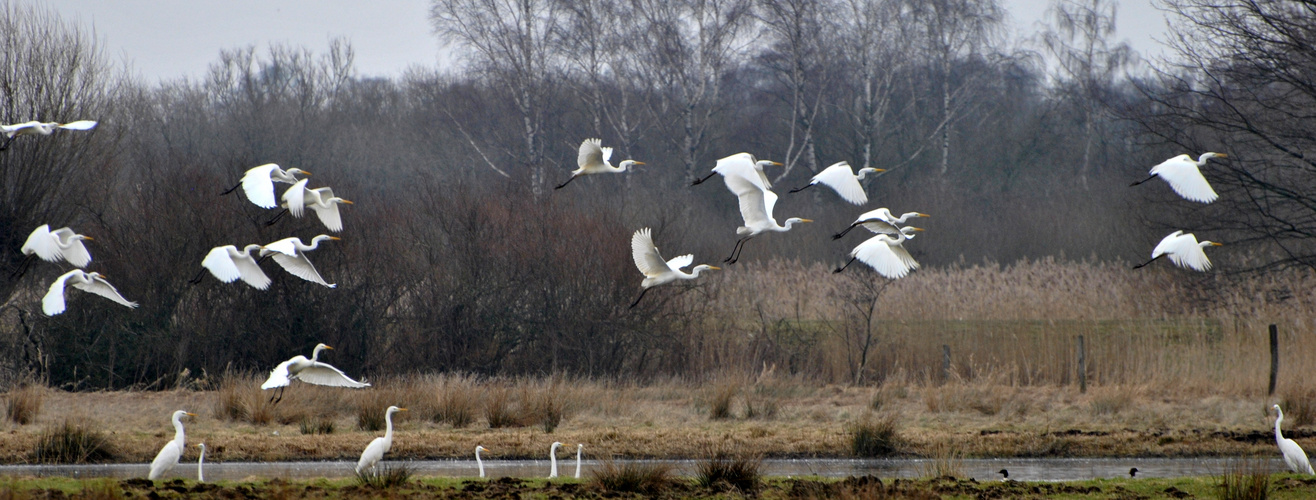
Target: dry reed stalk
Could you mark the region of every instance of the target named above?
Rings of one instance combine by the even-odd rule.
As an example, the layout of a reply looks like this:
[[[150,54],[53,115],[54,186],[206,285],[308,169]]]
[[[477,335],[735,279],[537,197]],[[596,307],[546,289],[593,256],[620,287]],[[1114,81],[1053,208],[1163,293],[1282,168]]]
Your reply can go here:
[[[26,425],[32,423],[40,413],[46,388],[35,384],[26,384],[18,388],[11,390],[6,396],[6,417],[11,421],[20,425]]]

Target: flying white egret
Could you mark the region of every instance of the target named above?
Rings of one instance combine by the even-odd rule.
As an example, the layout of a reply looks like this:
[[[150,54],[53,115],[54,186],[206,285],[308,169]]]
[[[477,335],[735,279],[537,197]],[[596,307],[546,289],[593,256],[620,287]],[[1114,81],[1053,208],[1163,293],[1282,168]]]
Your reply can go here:
[[[183,410],[179,410],[172,413],[172,422],[175,429],[174,439],[164,445],[151,464],[148,479],[156,480],[173,468],[177,464],[185,449],[185,437],[184,428],[181,420],[183,416],[197,416]]]
[[[1298,443],[1291,439],[1283,438],[1281,432],[1281,423],[1283,419],[1283,414],[1280,405],[1276,404],[1272,406],[1277,413],[1277,417],[1275,423],[1275,438],[1278,446],[1289,469],[1298,473],[1316,475],[1304,451]]]
[[[337,284],[331,284],[324,280],[306,256],[305,252],[317,249],[321,241],[332,240],[340,240],[340,238],[322,234],[313,238],[310,245],[305,244],[297,237],[286,238],[263,246],[260,252],[261,258],[269,255],[282,267],[288,272],[305,280],[320,284],[334,289]]]
[[[247,170],[240,182],[220,195],[226,195],[241,186],[250,201],[254,204],[263,208],[277,208],[277,204],[274,182],[293,184],[299,181],[294,175],[299,173],[309,177],[311,173],[298,168],[283,169],[277,164],[269,163]]]
[[[198,482],[204,482],[203,465],[206,450],[206,446],[204,443],[200,443],[196,446],[199,448],[199,457],[197,463],[197,472]]]
[[[49,290],[42,300],[43,312],[49,316],[58,315],[65,311],[65,286],[70,283],[76,288],[102,296],[122,305],[132,308],[137,308],[139,303],[126,300],[99,272],[87,273],[81,270],[74,270],[60,276],[50,285]]]
[[[563,445],[561,442],[553,442],[550,448],[550,452],[551,468],[550,475],[547,477],[551,479],[558,477],[558,471],[556,457],[555,453],[557,448]]]
[[[82,120],[66,123],[32,121],[9,125],[0,124],[0,132],[6,136],[6,140],[0,147],[0,151],[5,150],[16,137],[24,135],[51,135],[56,129],[75,130],[90,130],[97,125],[97,121]]]
[[[808,184],[802,187],[793,189],[789,192],[795,193],[816,185],[821,184],[831,188],[846,201],[852,204],[861,205],[867,203],[868,198],[860,181],[868,174],[884,172],[884,169],[866,167],[859,170],[857,176],[846,160],[831,165],[814,176]]]
[[[88,251],[81,240],[94,240],[90,237],[78,233],[67,227],[61,228],[50,232],[49,225],[43,224],[31,233],[21,248],[23,255],[35,255],[45,261],[54,262],[65,260],[77,267],[86,267],[92,259]]]
[[[606,173],[620,173],[626,171],[635,165],[645,165],[644,161],[624,160],[616,168],[609,163],[613,148],[609,147],[601,147],[601,140],[597,138],[590,138],[583,141],[579,147],[577,163],[579,168],[573,171],[571,177],[563,183],[554,188],[561,189],[579,176]]]
[[[731,264],[736,262],[745,242],[754,237],[765,232],[787,232],[796,223],[813,222],[809,219],[797,218],[787,219],[784,226],[777,223],[772,215],[778,196],[769,189],[766,183],[766,178],[751,162],[752,158],[747,154],[740,154],[718,160],[718,165],[714,170],[721,174],[728,189],[737,196],[744,225],[737,228],[736,233],[742,237],[737,242],[730,257],[724,261]]]
[[[579,479],[581,476],[582,454],[583,450],[583,444],[578,444],[576,458],[574,478]]]
[[[758,160],[750,153],[741,152],[718,160],[711,173],[704,177],[693,181],[692,186],[701,184],[716,174],[726,175],[730,172],[735,172],[744,175],[749,175],[743,170],[744,164],[752,165],[754,172],[765,189],[770,189],[772,186],[764,170],[766,166],[782,166],[779,162],[764,160]]]
[[[358,474],[368,468],[373,473],[377,464],[391,447],[393,439],[393,425],[392,418],[393,414],[402,411],[409,411],[405,408],[400,408],[396,406],[390,406],[386,411],[386,431],[385,436],[376,438],[365,448],[355,469]]]
[[[1150,170],[1148,178],[1131,184],[1135,186],[1148,181],[1158,176],[1167,182],[1174,191],[1184,198],[1194,202],[1210,203],[1216,200],[1218,196],[1201,173],[1200,168],[1206,164],[1207,160],[1214,157],[1227,158],[1227,154],[1209,152],[1201,155],[1197,161],[1192,160],[1191,156],[1183,154],[1167,160],[1157,165]]]
[[[477,463],[479,470],[479,477],[483,478],[487,476],[486,475],[484,465],[482,459],[480,455],[481,451],[489,451],[482,446],[477,445],[475,449],[475,455]]]
[[[832,239],[839,239],[845,236],[848,232],[856,227],[862,226],[874,233],[880,234],[897,235],[901,224],[905,223],[910,217],[930,217],[929,215],[917,212],[904,213],[901,217],[895,218],[888,208],[880,208],[862,214],[849,226],[844,230],[834,235]]]
[[[1188,268],[1203,272],[1208,270],[1213,266],[1202,249],[1211,246],[1220,246],[1224,244],[1208,241],[1198,242],[1195,235],[1178,230],[1172,233],[1164,238],[1153,250],[1151,260],[1133,267],[1135,269],[1143,267],[1162,257],[1167,257],[1176,265],[1183,268]]]
[[[354,380],[335,367],[326,363],[318,361],[318,356],[322,350],[333,348],[320,342],[314,349],[312,356],[309,360],[302,355],[298,355],[278,365],[272,371],[268,379],[261,386],[262,391],[274,388],[280,389],[277,395],[278,399],[270,398],[275,403],[281,401],[284,389],[294,380],[300,380],[306,383],[325,386],[357,388],[370,387],[369,383],[361,382]]]
[[[306,187],[307,179],[302,179],[285,191],[281,198],[285,202],[280,205],[285,209],[265,224],[272,225],[286,214],[291,213],[294,217],[301,218],[306,208],[310,208],[316,212],[317,216],[328,229],[335,232],[341,231],[343,227],[338,207],[341,204],[354,204],[354,202],[333,195],[332,188],[326,187],[311,189]]]
[[[214,247],[201,262],[203,269],[190,282],[199,283],[206,270],[224,283],[231,283],[240,279],[256,289],[265,290],[272,282],[259,266],[257,260],[250,254],[254,250],[260,250],[262,245],[248,244],[240,251],[233,245]]]
[[[694,267],[690,273],[686,273],[680,270],[693,263],[693,254],[679,256],[667,261],[662,258],[651,237],[651,230],[647,227],[635,232],[632,239],[633,259],[638,268],[646,277],[641,283],[642,292],[633,302],[630,307],[635,307],[650,288],[680,280],[692,280],[698,277],[703,270],[720,270],[721,268],[709,265],[701,265]]]
[[[898,279],[907,275],[910,271],[920,266],[903,246],[903,242],[914,237],[913,233],[924,231],[920,228],[910,227],[904,227],[894,236],[883,234],[878,234],[855,247],[850,253],[852,258],[842,267],[834,270],[835,274],[841,272],[857,259],[871,267],[883,276],[889,279]]]

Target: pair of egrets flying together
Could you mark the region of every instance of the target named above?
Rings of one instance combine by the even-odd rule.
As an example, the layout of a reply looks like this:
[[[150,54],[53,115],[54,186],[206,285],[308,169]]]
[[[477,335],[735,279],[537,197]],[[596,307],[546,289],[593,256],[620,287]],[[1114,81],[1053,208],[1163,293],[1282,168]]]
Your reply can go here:
[[[89,130],[98,125],[96,121],[81,120],[67,123],[32,121],[9,125],[0,124],[0,133],[5,134],[5,141],[0,146],[0,151],[5,150],[16,137],[26,135],[51,135],[56,129],[73,130]]]
[[[296,179],[295,174],[312,175],[308,172],[297,168],[283,169],[277,164],[270,163],[249,169],[238,184],[221,194],[228,194],[241,186],[250,201],[257,206],[268,209],[282,207],[282,211],[266,224],[272,224],[288,213],[298,218],[302,217],[307,208],[312,209],[328,230],[336,232],[342,231],[343,226],[338,206],[342,204],[353,204],[353,202],[334,195],[332,188],[326,187],[312,189],[307,187],[308,179]],[[292,184],[281,196],[282,203],[276,202],[276,182]]]
[[[920,265],[904,247],[903,243],[914,238],[917,232],[923,232],[921,228],[900,225],[913,218],[930,216],[917,212],[904,213],[897,219],[888,208],[880,208],[860,215],[852,224],[842,231],[834,235],[832,239],[840,239],[856,227],[862,227],[876,234],[850,251],[851,259],[843,266],[833,272],[840,273],[857,260],[869,266],[888,279],[898,279],[906,276]]]
[[[240,279],[256,289],[265,290],[272,282],[260,267],[258,262],[250,253],[258,249],[260,258],[271,257],[289,273],[308,281],[334,289],[337,285],[329,283],[320,275],[305,253],[317,249],[321,241],[338,240],[342,238],[326,235],[315,236],[309,245],[304,243],[297,237],[286,238],[266,245],[248,244],[241,251],[235,245],[226,245],[213,248],[202,261],[202,266],[218,279],[228,284]],[[198,284],[204,270],[191,281]]]
[[[93,239],[78,233],[67,227],[51,231],[48,225],[43,224],[30,234],[21,249],[22,253],[30,258],[34,256],[49,262],[67,261],[77,267],[82,268],[89,264],[92,258],[82,241]],[[80,269],[75,269],[60,276],[51,284],[42,301],[43,311],[48,316],[58,315],[66,310],[65,294],[67,285],[102,296],[127,307],[136,308],[138,303],[126,300],[99,272],[88,273]]]

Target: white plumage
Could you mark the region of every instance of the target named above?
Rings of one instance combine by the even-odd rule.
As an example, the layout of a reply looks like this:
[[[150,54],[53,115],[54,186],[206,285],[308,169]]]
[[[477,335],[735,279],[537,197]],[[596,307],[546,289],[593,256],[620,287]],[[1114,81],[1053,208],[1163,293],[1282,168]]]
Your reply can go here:
[[[867,174],[884,172],[884,169],[870,168],[861,168],[857,175],[847,161],[840,161],[826,168],[813,177],[808,185],[793,190],[790,192],[798,192],[808,187],[821,184],[832,189],[847,202],[857,205],[867,204],[868,198],[864,189],[860,182]]]
[[[550,448],[550,452],[551,470],[548,478],[552,479],[558,477],[558,470],[556,458],[556,449],[563,445],[561,442],[553,442]]]
[[[777,223],[772,214],[778,196],[769,189],[766,176],[748,153],[742,153],[718,160],[718,165],[714,168],[714,172],[721,174],[728,189],[737,196],[744,225],[737,228],[736,233],[742,236],[736,245],[731,256],[725,260],[729,263],[736,262],[746,240],[765,232],[787,232],[796,223],[813,222],[809,219],[797,218],[786,219],[784,226]]]
[[[250,253],[254,250],[260,250],[262,245],[250,244],[240,251],[233,245],[227,245],[213,248],[202,261],[202,266],[208,270],[218,279],[225,283],[231,283],[237,280],[241,279],[252,287],[262,290],[267,289],[271,281],[259,266],[256,260]]]
[[[0,132],[10,139],[23,135],[51,135],[56,129],[77,130],[89,130],[93,128],[97,125],[97,121],[81,120],[67,123],[30,121],[22,123],[7,125],[0,124]]]
[[[1281,424],[1283,417],[1281,407],[1277,404],[1273,406],[1277,413],[1275,424],[1275,438],[1284,460],[1288,468],[1294,472],[1302,474],[1316,475],[1316,471],[1314,471],[1305,452],[1298,443],[1291,439],[1283,438],[1281,432]]]
[[[1213,266],[1202,249],[1211,246],[1221,246],[1223,244],[1209,241],[1198,242],[1195,235],[1178,230],[1168,235],[1153,249],[1151,260],[1135,267],[1140,268],[1162,257],[1167,257],[1177,266],[1205,272]]]
[[[92,258],[81,240],[92,240],[92,238],[84,235],[78,234],[68,227],[61,228],[51,232],[48,225],[43,224],[32,232],[27,239],[21,249],[24,255],[36,255],[43,260],[50,262],[65,260],[77,267],[85,267],[91,262]]]
[[[148,476],[149,480],[158,480],[177,464],[185,449],[185,437],[184,428],[181,420],[183,416],[197,416],[181,409],[172,413],[172,423],[175,429],[175,438],[164,445],[151,464]]]
[[[903,246],[903,242],[913,238],[914,232],[923,231],[919,228],[906,227],[900,229],[895,236],[884,234],[878,234],[855,247],[850,253],[852,258],[851,262],[856,259],[871,267],[884,277],[891,279],[897,279],[905,277],[911,271],[918,268],[919,264]]]
[[[44,313],[49,316],[59,315],[66,310],[65,295],[66,285],[71,284],[76,288],[102,296],[122,305],[132,308],[138,307],[138,303],[126,300],[99,272],[87,273],[81,270],[74,270],[60,276],[50,286],[47,294],[43,297],[42,304]]]
[[[291,184],[297,183],[298,179],[293,175],[298,173],[309,176],[310,172],[295,168],[284,170],[277,164],[269,163],[249,169],[244,175],[241,182],[244,192],[252,203],[263,208],[274,208],[278,206],[276,200],[274,183],[279,182]]]
[[[487,476],[486,475],[484,465],[480,453],[488,450],[481,446],[477,445],[475,449],[475,456],[477,463],[479,471],[479,477],[483,478]]]
[[[390,450],[393,439],[393,425],[392,418],[393,414],[402,411],[409,411],[405,408],[400,408],[396,406],[390,406],[386,411],[386,431],[385,436],[376,438],[365,448],[355,469],[357,473],[361,473],[367,469],[374,473],[377,464],[382,458],[385,453]]]
[[[853,223],[844,230],[832,237],[837,240],[842,237],[855,227],[863,227],[874,233],[879,234],[898,235],[900,229],[900,225],[905,223],[908,219],[915,217],[930,217],[929,215],[916,212],[903,213],[900,218],[895,218],[889,209],[884,207],[861,214]]]
[[[643,228],[634,233],[632,239],[632,249],[634,262],[640,271],[645,277],[641,284],[646,293],[649,288],[670,283],[679,280],[692,280],[698,277],[703,270],[720,270],[719,266],[703,265],[696,266],[689,274],[680,270],[693,263],[693,254],[687,254],[665,261],[660,254],[653,241],[650,228]],[[643,293],[631,304],[632,308],[643,297]]]
[[[1166,181],[1174,191],[1182,197],[1191,201],[1206,203],[1210,203],[1216,200],[1218,196],[1201,173],[1200,168],[1206,164],[1207,160],[1213,157],[1227,158],[1226,154],[1209,152],[1201,155],[1199,160],[1195,161],[1187,154],[1180,155],[1167,160],[1149,170],[1150,177],[1133,185],[1141,184],[1154,177],[1159,177]]]
[[[577,452],[576,457],[574,478],[579,479],[581,476],[582,456],[583,450],[583,444],[578,444]]]
[[[198,482],[204,482],[203,466],[206,450],[206,446],[203,442],[198,444],[199,451],[199,455],[197,463],[197,478]]]
[[[267,380],[260,387],[264,390],[288,386],[292,380],[299,380],[306,383],[325,386],[358,388],[369,387],[370,384],[354,380],[335,367],[326,363],[318,361],[318,355],[323,350],[333,348],[322,343],[314,348],[312,357],[308,359],[300,354],[276,366]]]
[[[328,283],[318,272],[306,256],[305,252],[317,249],[320,242],[328,240],[340,240],[340,238],[327,235],[319,235],[314,237],[310,245],[305,244],[297,237],[286,238],[263,246],[260,254],[261,258],[270,254],[276,262],[288,272],[305,280],[320,284],[334,289],[337,285]]]
[[[307,179],[299,180],[282,195],[283,205],[294,217],[302,217],[306,208],[312,209],[327,229],[336,232],[342,231],[343,227],[338,205],[343,204],[354,204],[353,202],[334,195],[332,189],[328,187],[324,187],[312,189],[306,187]]]
[[[579,147],[578,154],[578,168],[572,172],[572,176],[566,181],[554,189],[563,188],[578,176],[607,173],[620,173],[626,171],[635,165],[645,165],[644,161],[624,160],[616,168],[609,163],[613,151],[612,147],[602,147],[600,138],[590,138],[583,141]]]

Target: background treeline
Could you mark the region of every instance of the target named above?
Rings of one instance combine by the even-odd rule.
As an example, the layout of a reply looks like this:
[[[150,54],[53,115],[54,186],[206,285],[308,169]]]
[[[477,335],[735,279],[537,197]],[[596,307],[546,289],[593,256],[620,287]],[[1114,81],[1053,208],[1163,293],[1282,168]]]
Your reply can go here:
[[[601,376],[697,376],[726,365],[753,366],[783,357],[780,347],[730,325],[746,316],[769,325],[763,308],[726,307],[719,295],[745,295],[745,286],[793,289],[796,280],[841,279],[817,270],[841,261],[860,237],[834,242],[829,237],[866,208],[932,213],[910,250],[928,268],[1042,258],[1138,261],[1172,226],[1232,245],[1212,258],[1229,271],[1312,264],[1311,232],[1316,229],[1316,186],[1311,182],[1316,51],[1307,3],[1171,1],[1174,49],[1167,60],[1146,65],[1115,39],[1113,1],[1065,0],[1052,7],[1047,31],[1032,40],[1012,40],[1001,5],[982,0],[434,0],[430,16],[439,40],[461,58],[457,67],[416,67],[396,80],[357,76],[350,44],[334,39],[324,50],[285,46],[224,49],[205,77],[146,84],[124,76],[85,30],[32,3],[0,1],[0,121],[96,119],[96,131],[17,140],[0,157],[0,323],[5,381],[33,377],[72,388],[167,386],[183,371],[263,370],[322,341],[334,346],[333,364],[366,376],[424,371]],[[264,224],[273,215],[236,195],[218,196],[251,167],[271,162],[314,172],[311,181],[357,203],[343,209],[346,230],[310,257],[336,289],[318,287],[266,265],[275,285],[265,292],[214,281],[188,284],[209,248],[325,233],[314,217]],[[734,198],[717,182],[691,187],[719,158],[742,150],[786,164],[769,172],[781,196],[777,217],[806,216],[817,223],[749,242],[744,261],[783,260],[792,272],[759,273],[764,279],[711,278],[691,287],[653,291],[637,309],[626,309],[640,282],[628,251],[631,232],[651,226],[663,252],[716,263],[731,250],[739,217]],[[42,317],[38,300],[63,267],[39,262],[21,275],[23,239],[43,222],[92,235],[93,262],[140,310],[75,295],[67,314]],[[1179,200],[1164,185],[1127,186],[1170,155],[1228,152],[1231,159],[1204,169],[1223,199],[1210,207]],[[786,195],[823,167],[840,160],[889,170],[868,184],[870,207],[856,208],[819,189]],[[596,136],[615,148],[614,161],[631,157],[648,163],[634,173],[580,179],[561,190],[582,139]],[[791,369],[807,377],[863,380],[813,363]],[[877,307],[884,288],[876,275],[859,274],[870,283],[854,295]],[[860,314],[865,336],[881,318]],[[824,342],[805,357],[827,358]]]

